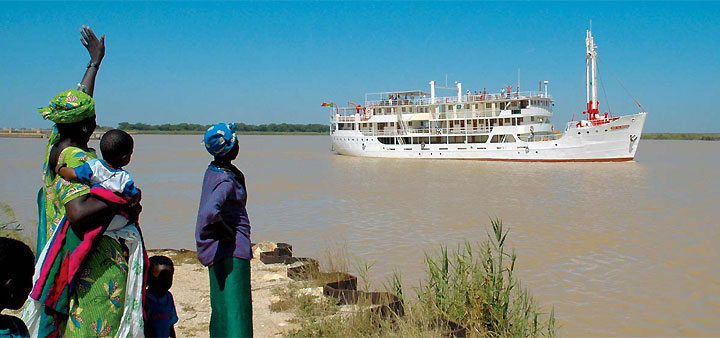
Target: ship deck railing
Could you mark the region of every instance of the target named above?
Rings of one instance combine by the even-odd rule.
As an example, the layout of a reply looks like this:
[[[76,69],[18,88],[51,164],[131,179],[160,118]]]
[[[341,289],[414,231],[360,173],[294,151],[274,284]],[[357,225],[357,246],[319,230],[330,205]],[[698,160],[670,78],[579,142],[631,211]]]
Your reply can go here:
[[[519,107],[506,107],[505,110],[480,108],[475,111],[456,111],[436,113],[430,113],[429,120],[435,121],[438,120],[452,120],[456,119],[460,120],[464,119],[487,118],[499,117],[502,111],[507,110],[513,111],[522,109]],[[356,122],[355,111],[353,110],[350,115],[337,115],[334,122]],[[538,108],[542,110],[532,112],[529,116],[552,116],[552,111],[542,108]],[[371,113],[373,114],[368,116],[381,116],[396,115],[399,113]],[[519,117],[527,117],[529,113],[514,114],[511,116],[503,116],[504,118]],[[400,114],[423,114],[416,112],[402,112],[401,110]],[[360,122],[368,122],[369,118],[360,118]]]
[[[522,109],[519,107],[505,107],[507,108],[502,110],[498,109],[493,110],[489,109],[482,109],[475,111],[467,111],[432,113],[430,120],[445,120],[462,119],[485,118],[499,117],[502,111],[508,110],[515,111]],[[535,116],[549,116],[553,114],[550,110],[541,110],[529,114],[526,112],[524,116],[523,113],[514,113],[509,116],[502,116],[505,118]],[[384,115],[390,115],[389,113]]]
[[[365,136],[385,136],[389,137],[398,136],[406,137],[411,136],[425,136],[423,137],[450,135],[454,136],[463,135],[475,135],[486,134],[492,131],[493,127],[489,126],[482,126],[484,127],[470,128],[409,128],[402,130],[387,129],[379,131],[367,130],[359,130]]]
[[[473,103],[501,101],[508,101],[528,99],[552,99],[551,95],[547,95],[540,91],[525,91],[521,92],[500,93],[488,94],[474,94],[458,96],[454,96],[436,97],[434,103],[432,102],[432,98],[427,96],[419,97],[406,97],[371,100],[365,100],[365,107],[384,106],[399,106],[408,105],[425,106],[433,104],[439,104],[458,103],[462,104],[467,103]]]
[[[339,115],[337,116],[336,117],[336,122],[355,122],[356,120],[356,119],[355,115]]]
[[[392,137],[426,137],[449,136],[474,136],[487,135],[492,131],[495,126],[481,126],[483,127],[459,128],[410,128],[403,130],[388,129],[379,131],[367,130],[359,130],[365,136]],[[553,141],[561,138],[563,134],[553,133],[538,133],[533,135],[531,134],[526,135],[524,134],[518,136],[521,141],[528,142],[532,142]]]

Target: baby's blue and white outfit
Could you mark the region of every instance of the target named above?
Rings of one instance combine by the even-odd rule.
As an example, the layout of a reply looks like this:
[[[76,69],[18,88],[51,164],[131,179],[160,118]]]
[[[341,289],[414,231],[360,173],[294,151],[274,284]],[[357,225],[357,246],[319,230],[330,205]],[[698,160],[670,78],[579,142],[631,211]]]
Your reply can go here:
[[[131,197],[137,195],[138,191],[129,173],[122,169],[112,169],[108,167],[105,161],[100,159],[92,159],[79,166],[74,168],[76,176],[80,182],[94,186],[99,186],[107,189],[124,197]],[[120,215],[115,215],[107,229],[110,230],[116,230],[123,227],[128,224],[128,219]]]

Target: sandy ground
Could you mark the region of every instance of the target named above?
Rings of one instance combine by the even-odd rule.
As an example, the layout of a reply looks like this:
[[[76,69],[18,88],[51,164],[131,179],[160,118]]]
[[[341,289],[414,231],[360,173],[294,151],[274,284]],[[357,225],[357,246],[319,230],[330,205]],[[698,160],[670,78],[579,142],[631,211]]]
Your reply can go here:
[[[208,337],[211,308],[210,303],[208,269],[200,264],[197,260],[195,252],[186,250],[148,250],[148,256],[165,255],[172,259],[175,265],[175,270],[173,284],[170,290],[174,298],[179,321],[175,326],[177,337]],[[294,316],[289,312],[272,312],[269,308],[270,304],[279,298],[271,293],[272,289],[279,287],[287,287],[291,280],[287,276],[287,266],[282,264],[265,264],[254,258],[251,262],[251,283],[253,303],[253,311],[254,337],[279,337],[284,330],[294,326],[287,321]],[[20,311],[5,310],[1,313],[20,316]],[[322,295],[322,288],[313,291],[318,295]],[[254,255],[259,258],[259,250]]]
[[[208,330],[211,310],[210,303],[208,270],[194,259],[194,252],[180,252],[173,250],[151,250],[148,255],[166,255],[175,261],[175,271],[173,285],[171,291],[174,297],[179,320],[175,327],[178,337],[208,337]],[[280,264],[272,264],[266,265],[254,258],[251,262],[251,282],[253,302],[253,328],[255,337],[273,337],[280,336],[282,331],[291,326],[288,321],[293,315],[289,312],[271,312],[268,307],[275,297],[271,293],[272,288],[288,286],[290,279],[286,276],[287,266]]]

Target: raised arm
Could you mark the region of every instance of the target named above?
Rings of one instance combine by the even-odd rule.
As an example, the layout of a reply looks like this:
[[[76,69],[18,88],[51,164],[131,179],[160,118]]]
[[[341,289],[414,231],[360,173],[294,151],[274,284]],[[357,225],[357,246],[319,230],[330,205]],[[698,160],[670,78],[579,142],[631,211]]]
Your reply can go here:
[[[104,40],[105,36],[104,34],[98,39],[92,29],[88,26],[83,25],[80,31],[81,33],[81,41],[88,51],[90,56],[90,63],[81,82],[81,90],[93,97],[96,76],[105,54],[105,44]]]

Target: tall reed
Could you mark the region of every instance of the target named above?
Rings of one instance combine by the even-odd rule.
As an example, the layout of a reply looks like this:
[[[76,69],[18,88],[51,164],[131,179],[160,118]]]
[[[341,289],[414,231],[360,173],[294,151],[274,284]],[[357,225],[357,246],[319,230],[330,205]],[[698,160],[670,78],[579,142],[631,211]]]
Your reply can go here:
[[[451,252],[446,247],[442,247],[436,256],[425,255],[427,278],[418,291],[419,304],[429,311],[466,327],[470,335],[511,336],[554,336],[556,332],[555,326],[554,311],[545,317],[526,288],[522,288],[514,273],[515,264],[517,257],[514,250],[508,251],[506,241],[508,232],[504,231],[501,219],[491,219],[492,231],[488,233],[488,239],[476,249],[467,241]]]
[[[449,321],[465,327],[467,336],[473,337],[538,336],[556,336],[554,310],[547,314],[542,312],[527,289],[522,288],[514,273],[517,257],[513,250],[508,250],[506,241],[508,232],[503,229],[502,220],[492,219],[487,239],[476,246],[466,241],[453,250],[443,247],[434,255],[426,255],[426,278],[418,288],[416,301],[409,301],[408,294],[404,292],[400,274],[395,271],[385,287],[403,299],[405,306],[405,316],[384,316],[376,312],[358,310],[350,312],[341,311],[324,300],[305,296],[293,291],[294,286],[284,290],[278,290],[278,294],[283,294],[283,304],[273,304],[279,309],[295,309],[297,326],[283,334],[287,337],[433,337],[445,336],[452,330]],[[371,264],[355,264],[363,280],[367,280]],[[347,266],[347,260],[334,255],[330,265]],[[302,307],[317,307],[315,312]],[[318,273],[319,277],[329,273]]]
[[[27,240],[23,235],[23,227],[18,221],[14,211],[8,203],[0,201],[0,237],[7,237],[17,239],[25,242],[32,248],[33,246],[29,244]]]

